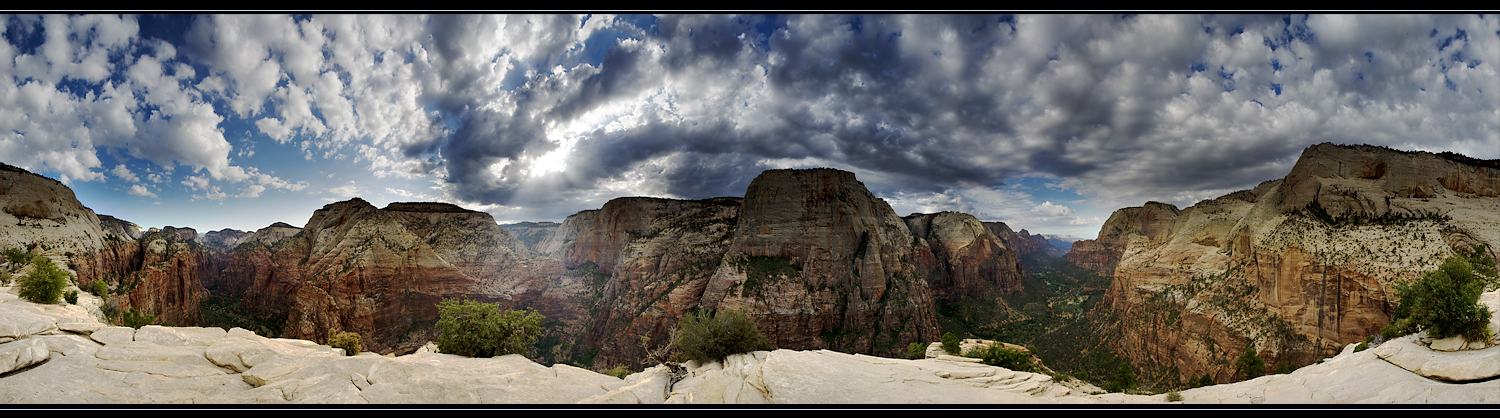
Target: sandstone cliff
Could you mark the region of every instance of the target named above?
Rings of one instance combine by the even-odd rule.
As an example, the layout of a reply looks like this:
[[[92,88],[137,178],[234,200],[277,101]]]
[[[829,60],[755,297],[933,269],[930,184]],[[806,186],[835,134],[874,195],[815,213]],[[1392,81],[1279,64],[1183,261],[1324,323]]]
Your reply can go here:
[[[692,201],[649,198],[618,198],[607,203],[600,209],[581,212],[567,218],[557,230],[553,244],[562,247],[554,251],[569,271],[563,279],[566,283],[581,283],[587,291],[576,302],[593,314],[584,344],[587,348],[597,350],[596,365],[627,364],[641,367],[648,351],[667,344],[672,329],[686,313],[700,306],[700,298],[708,281],[722,260],[742,204],[739,198],[720,198]]]
[[[507,224],[501,225],[507,232],[518,240],[525,248],[534,253],[536,248],[543,241],[553,235],[556,230],[561,224],[554,222],[519,222],[517,223]]]
[[[504,244],[513,242],[486,213],[463,210],[453,205],[394,203],[381,210],[358,198],[328,205],[314,213],[305,227],[292,236],[278,239],[296,228],[274,225],[256,232],[249,245],[231,253],[211,287],[232,294],[243,292],[242,305],[251,310],[286,314],[285,337],[321,339],[332,329],[359,333],[370,351],[411,350],[434,337],[433,322],[437,317],[436,304],[444,298],[467,296],[493,301],[507,298],[502,281],[529,278],[498,274],[519,267],[517,256]]]
[[[993,291],[997,293],[1013,293],[1020,290],[1021,271],[1018,245],[1031,245],[1029,240],[1024,242],[1002,222],[980,222],[971,215],[953,212],[942,212],[935,214],[913,214],[903,218],[910,232],[915,238],[913,245],[918,265],[937,299],[950,301],[965,297],[985,298]]]
[[[139,226],[131,222],[113,217],[108,215],[97,215],[105,232],[107,240],[112,236],[115,240],[128,241],[136,240],[142,237],[144,233]]]
[[[1496,190],[1500,163],[1451,155],[1396,151],[1377,147],[1322,144],[1308,148],[1286,178],[1182,209],[1160,204],[1118,210],[1105,225],[1097,240],[1076,242],[1070,261],[1114,275],[1114,283],[1101,306],[1119,316],[1126,336],[1118,345],[1136,365],[1160,365],[1168,373],[1187,378],[1207,373],[1227,382],[1231,362],[1249,344],[1270,361],[1305,364],[1352,342],[1358,342],[1388,323],[1396,302],[1392,295],[1395,283],[1413,280],[1459,249],[1500,243],[1500,197]]]
[[[861,353],[889,353],[913,341],[933,341],[939,332],[928,282],[914,261],[913,235],[885,201],[875,198],[850,172],[828,169],[766,171],[750,183],[729,247],[700,299],[705,307],[720,309],[743,309],[756,319],[761,330],[780,347],[798,349],[828,348]]]
[[[71,189],[59,182],[30,172],[20,168],[0,163],[0,227],[0,250],[18,248],[52,252],[61,255],[67,253],[80,254],[92,254],[102,248],[106,233],[97,215],[79,202]]]

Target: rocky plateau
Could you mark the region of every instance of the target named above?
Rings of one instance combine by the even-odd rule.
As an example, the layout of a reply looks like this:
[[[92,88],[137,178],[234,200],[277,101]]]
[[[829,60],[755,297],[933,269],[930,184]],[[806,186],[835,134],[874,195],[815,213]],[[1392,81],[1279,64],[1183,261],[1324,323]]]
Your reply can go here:
[[[542,366],[518,354],[483,359],[436,353],[428,346],[403,356],[368,353],[345,357],[343,350],[305,340],[264,337],[243,329],[146,326],[139,329],[111,326],[98,320],[98,298],[82,293],[78,304],[40,305],[19,299],[13,287],[0,287],[0,403],[9,404],[591,404],[986,404],[1108,405],[1113,404],[1337,404],[1376,403],[1494,404],[1500,401],[1500,379],[1455,382],[1435,380],[1388,361],[1382,351],[1400,352],[1407,364],[1446,365],[1448,369],[1500,370],[1499,346],[1472,352],[1437,352],[1407,340],[1394,340],[1374,349],[1356,352],[1351,344],[1338,355],[1290,373],[1182,391],[1180,401],[1167,402],[1167,395],[1105,394],[1087,384],[985,365],[974,359],[938,354],[938,343],[930,344],[927,359],[905,360],[821,350],[775,350],[733,355],[721,362],[653,366],[622,379],[567,365]],[[1487,299],[1500,305],[1500,293],[1486,294]]]

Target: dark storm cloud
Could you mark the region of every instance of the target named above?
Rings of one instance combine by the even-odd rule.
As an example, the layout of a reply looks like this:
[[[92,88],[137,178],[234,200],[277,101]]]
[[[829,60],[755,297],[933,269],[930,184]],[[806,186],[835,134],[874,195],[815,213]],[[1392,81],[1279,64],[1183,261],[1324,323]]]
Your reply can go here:
[[[107,167],[96,156],[95,146],[162,165],[182,164],[209,171],[182,183],[195,190],[213,190],[212,180],[246,181],[260,172],[228,161],[250,150],[224,138],[223,126],[231,122],[295,147],[312,163],[353,155],[377,177],[438,180],[442,198],[501,211],[559,218],[613,197],[643,194],[689,198],[736,195],[765,168],[827,166],[854,171],[875,191],[911,208],[974,210],[1002,219],[1022,212],[1077,224],[1076,211],[1057,202],[1006,203],[1028,193],[1005,184],[1019,178],[1044,178],[1110,208],[1157,200],[1183,205],[1283,176],[1303,148],[1320,142],[1363,143],[1498,158],[1500,24],[1493,16],[1439,15],[1196,16],[1192,15],[964,15],[621,16],[520,15],[204,16],[164,19],[138,30],[132,17],[8,17],[0,52],[0,107],[0,152],[32,166],[47,165],[75,179],[132,178],[145,167]],[[427,192],[390,189],[405,197]]]

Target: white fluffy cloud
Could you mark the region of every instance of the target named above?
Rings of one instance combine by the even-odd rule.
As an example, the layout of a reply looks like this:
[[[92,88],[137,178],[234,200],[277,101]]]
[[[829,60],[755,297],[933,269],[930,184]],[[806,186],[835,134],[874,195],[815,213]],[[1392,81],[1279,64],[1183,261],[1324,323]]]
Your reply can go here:
[[[143,186],[139,184],[135,184],[128,189],[127,194],[137,196],[155,198],[159,198],[156,194],[149,191]]]

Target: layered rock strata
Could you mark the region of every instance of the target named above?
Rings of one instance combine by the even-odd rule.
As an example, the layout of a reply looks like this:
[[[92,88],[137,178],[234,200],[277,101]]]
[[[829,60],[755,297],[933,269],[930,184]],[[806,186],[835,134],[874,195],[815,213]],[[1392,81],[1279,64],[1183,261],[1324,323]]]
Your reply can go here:
[[[727,251],[702,294],[701,305],[715,309],[743,309],[755,318],[761,330],[780,347],[799,349],[831,348],[849,352],[888,353],[910,342],[935,340],[938,329],[928,280],[915,262],[914,236],[885,201],[875,198],[850,172],[828,169],[766,171],[751,182]]]
[[[1500,199],[1494,184],[1500,177],[1500,163],[1451,155],[1396,151],[1377,147],[1322,144],[1307,149],[1287,177],[1182,209],[1160,204],[1117,210],[1095,241],[1078,241],[1068,259],[1112,275],[1115,281],[1101,306],[1121,319],[1125,337],[1117,346],[1138,366],[1155,365],[1184,379],[1208,373],[1223,382],[1233,378],[1229,366],[1248,344],[1269,361],[1303,365],[1375,333],[1389,322],[1396,303],[1393,287],[1435,268],[1447,257],[1476,244],[1500,244]]]
[[[983,298],[995,293],[1013,293],[1020,290],[1022,273],[1019,246],[1031,245],[1031,241],[1021,239],[1002,222],[980,222],[971,215],[953,212],[942,212],[935,214],[914,214],[903,218],[914,239],[913,248],[917,262],[936,298],[949,301],[965,298]]]

